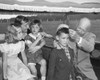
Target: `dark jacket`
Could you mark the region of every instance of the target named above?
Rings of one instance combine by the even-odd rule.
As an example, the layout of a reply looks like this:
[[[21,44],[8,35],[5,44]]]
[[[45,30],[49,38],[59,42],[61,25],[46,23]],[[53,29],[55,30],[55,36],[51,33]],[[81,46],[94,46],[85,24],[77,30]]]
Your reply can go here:
[[[48,73],[47,80],[71,80],[69,79],[70,75],[74,76],[74,71],[73,73],[74,70],[73,65],[74,51],[73,50],[69,48],[69,52],[71,56],[71,58],[70,63],[67,56],[66,55],[64,50],[62,49],[53,49],[52,53],[50,54],[49,65]]]

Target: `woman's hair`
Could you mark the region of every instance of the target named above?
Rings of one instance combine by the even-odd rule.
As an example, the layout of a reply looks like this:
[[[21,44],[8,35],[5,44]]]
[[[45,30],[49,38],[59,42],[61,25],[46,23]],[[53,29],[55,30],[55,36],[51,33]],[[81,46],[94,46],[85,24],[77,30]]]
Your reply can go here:
[[[15,18],[14,22],[14,26],[19,27],[21,27],[22,23],[22,21],[27,22],[29,21],[27,17],[20,15],[19,15]]]
[[[63,28],[59,29],[56,33],[57,37],[58,36],[62,33],[69,34],[69,28]]]
[[[37,24],[40,28],[40,32],[42,32],[43,31],[41,23],[41,21],[37,19],[35,19],[31,21],[29,25],[30,30],[32,30],[32,25],[36,25]]]

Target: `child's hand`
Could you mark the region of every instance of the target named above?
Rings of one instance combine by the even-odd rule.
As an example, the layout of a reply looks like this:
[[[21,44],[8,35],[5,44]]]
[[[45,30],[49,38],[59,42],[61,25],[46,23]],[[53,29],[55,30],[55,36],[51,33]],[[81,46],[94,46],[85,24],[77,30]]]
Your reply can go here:
[[[51,34],[47,34],[47,37],[52,38],[53,36]]]
[[[42,35],[39,35],[37,38],[37,40],[39,40],[43,39]]]

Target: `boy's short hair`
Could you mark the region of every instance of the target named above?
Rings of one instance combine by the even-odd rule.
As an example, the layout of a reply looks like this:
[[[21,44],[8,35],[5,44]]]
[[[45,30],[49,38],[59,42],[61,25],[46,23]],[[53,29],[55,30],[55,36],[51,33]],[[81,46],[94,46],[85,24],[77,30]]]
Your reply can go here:
[[[57,31],[62,28],[68,28],[70,27],[66,24],[60,24],[57,29]]]
[[[69,28],[63,28],[59,29],[56,33],[57,37],[58,36],[62,33],[69,34]]]

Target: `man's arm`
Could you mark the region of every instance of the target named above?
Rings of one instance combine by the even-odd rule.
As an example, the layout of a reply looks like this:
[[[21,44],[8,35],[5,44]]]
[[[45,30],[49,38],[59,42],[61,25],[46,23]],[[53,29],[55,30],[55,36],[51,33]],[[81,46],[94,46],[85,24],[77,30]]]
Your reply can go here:
[[[84,38],[80,37],[80,39],[77,43],[78,47],[82,49],[87,52],[90,52],[94,50],[95,40],[96,36],[94,34],[90,34],[88,39],[87,40]]]
[[[75,39],[75,43],[76,42],[78,47],[83,50],[87,52],[89,52],[93,51],[95,43],[96,35],[95,35],[92,33],[86,33],[87,37],[86,38],[79,36],[77,32],[73,30],[70,30],[70,36],[74,41]]]

